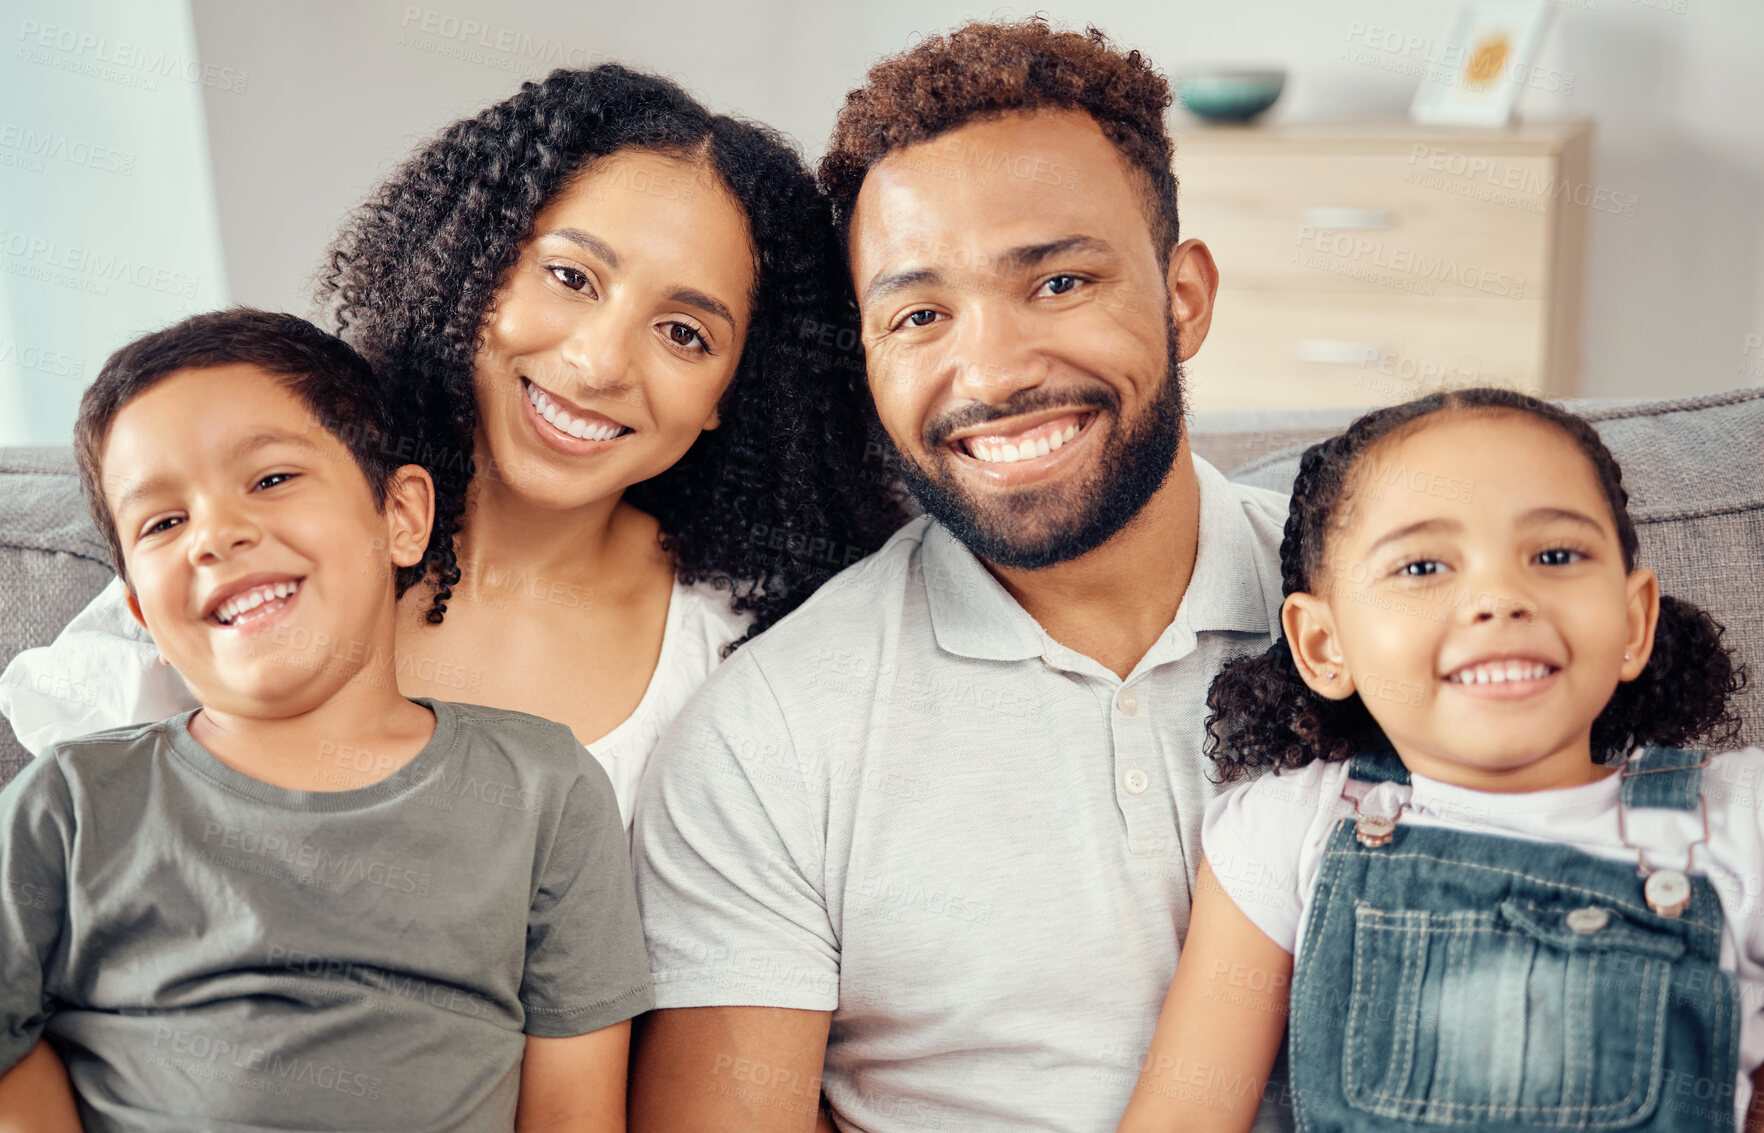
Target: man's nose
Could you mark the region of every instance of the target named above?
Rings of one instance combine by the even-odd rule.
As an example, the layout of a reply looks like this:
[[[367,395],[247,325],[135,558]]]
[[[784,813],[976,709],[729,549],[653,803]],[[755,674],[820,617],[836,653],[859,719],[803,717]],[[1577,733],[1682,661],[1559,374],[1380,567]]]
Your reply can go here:
[[[1028,327],[1010,313],[997,307],[983,305],[968,315],[957,334],[949,357],[951,394],[956,398],[990,404],[1004,404],[1019,392],[1044,384],[1048,375],[1047,361],[1037,348]]]

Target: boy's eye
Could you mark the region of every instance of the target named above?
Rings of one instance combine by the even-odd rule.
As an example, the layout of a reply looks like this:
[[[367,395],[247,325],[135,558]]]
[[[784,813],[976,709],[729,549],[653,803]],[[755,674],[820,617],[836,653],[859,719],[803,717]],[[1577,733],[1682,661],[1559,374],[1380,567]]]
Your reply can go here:
[[[1432,575],[1438,573],[1444,569],[1444,564],[1437,560],[1416,560],[1404,564],[1398,568],[1396,574],[1412,577],[1418,577]]]
[[[162,533],[178,523],[182,522],[182,516],[170,516],[158,520],[145,528],[141,534],[144,536]]]
[[[261,490],[289,481],[294,478],[295,474],[283,472],[270,474],[260,478],[255,485],[256,489]]]
[[[1566,548],[1554,548],[1540,553],[1537,557],[1537,561],[1542,565],[1551,566],[1569,565],[1584,558],[1581,552]]]

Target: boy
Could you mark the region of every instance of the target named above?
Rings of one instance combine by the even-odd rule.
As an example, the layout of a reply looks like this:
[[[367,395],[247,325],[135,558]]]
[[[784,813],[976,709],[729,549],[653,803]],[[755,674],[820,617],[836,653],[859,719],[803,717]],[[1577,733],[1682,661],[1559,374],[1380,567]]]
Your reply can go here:
[[[423,572],[435,506],[427,472],[389,460],[392,417],[366,364],[347,345],[292,316],[240,309],[197,316],[114,354],[84,397],[75,436],[83,483],[136,615],[203,707],[163,722],[105,732],[50,749],[0,795],[0,1073],[0,1124],[26,1113],[34,1130],[68,1118],[65,1088],[33,1045],[45,1034],[67,1067],[85,1129],[622,1129],[629,1020],[653,1002],[622,827],[608,779],[562,726],[518,713],[400,697],[394,676],[395,601]]]

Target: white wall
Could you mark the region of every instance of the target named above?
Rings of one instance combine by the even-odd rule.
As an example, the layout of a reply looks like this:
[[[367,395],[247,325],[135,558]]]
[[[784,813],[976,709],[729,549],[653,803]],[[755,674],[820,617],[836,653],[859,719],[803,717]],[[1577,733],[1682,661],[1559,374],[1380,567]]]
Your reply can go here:
[[[964,18],[1017,14],[991,3],[914,0],[843,6],[814,0],[679,0],[666,6],[604,0],[340,0],[292,5],[193,0],[203,60],[250,73],[246,92],[205,91],[227,265],[236,301],[307,310],[308,279],[337,220],[420,139],[561,63],[587,64],[608,56],[673,75],[714,106],[769,121],[818,154],[843,96],[876,58]],[[1593,178],[1599,187],[1639,198],[1634,217],[1591,212],[1583,387],[1595,396],[1700,393],[1764,380],[1764,346],[1745,347],[1764,332],[1764,5],[1756,0],[1562,0],[1537,65],[1563,75],[1565,91],[1527,90],[1520,112],[1533,117],[1588,116],[1598,122]],[[1061,0],[1035,7],[1068,25],[1092,22],[1170,71],[1205,63],[1270,62],[1292,72],[1275,117],[1289,120],[1404,113],[1415,79],[1350,57],[1351,39],[1374,27],[1435,39],[1444,34],[1458,0]],[[1400,67],[1398,51],[1380,60]]]
[[[6,0],[0,15],[0,394],[0,445],[67,442],[80,394],[111,351],[139,334],[225,302],[226,292],[214,206],[202,98],[204,84],[230,81],[201,69],[187,0],[92,0],[77,4],[35,0]]]

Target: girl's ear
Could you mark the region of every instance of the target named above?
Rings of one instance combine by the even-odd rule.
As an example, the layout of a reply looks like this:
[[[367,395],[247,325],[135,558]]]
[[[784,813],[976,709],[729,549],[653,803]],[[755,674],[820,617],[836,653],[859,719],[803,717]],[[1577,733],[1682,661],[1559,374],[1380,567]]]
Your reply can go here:
[[[1342,700],[1356,692],[1353,679],[1346,666],[1338,642],[1332,613],[1324,599],[1308,593],[1296,592],[1287,596],[1282,607],[1282,628],[1296,668],[1302,680],[1317,694],[1331,700]]]
[[[388,488],[384,512],[388,527],[388,548],[391,560],[398,567],[414,566],[422,562],[427,550],[434,514],[434,488],[428,472],[420,465],[406,464],[395,470]]]
[[[1660,610],[1660,598],[1657,577],[1648,568],[1637,568],[1629,574],[1626,584],[1626,622],[1625,659],[1620,670],[1620,680],[1625,682],[1635,680],[1646,666],[1651,653]]]

